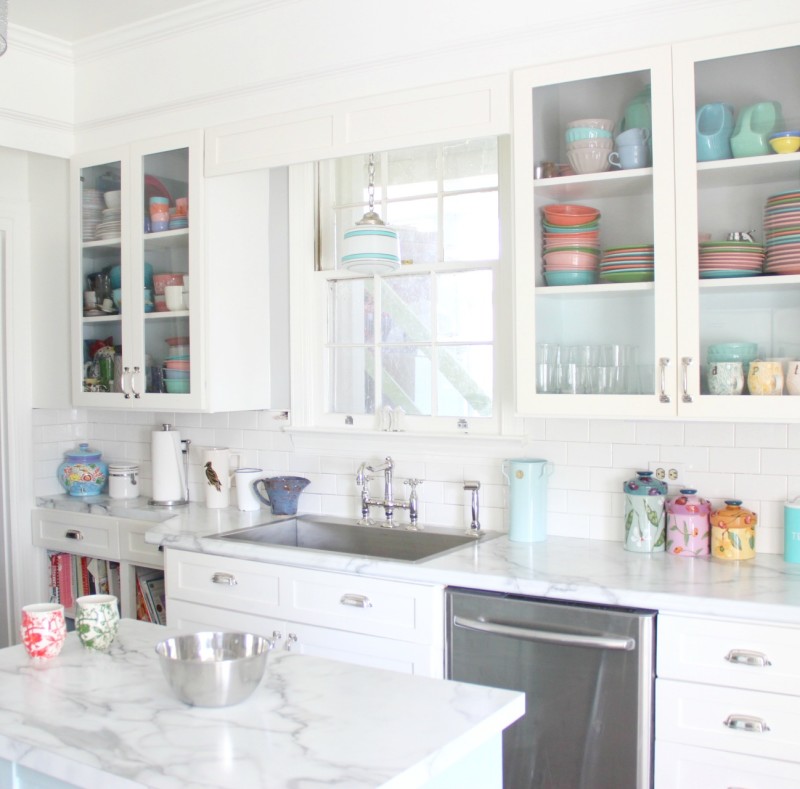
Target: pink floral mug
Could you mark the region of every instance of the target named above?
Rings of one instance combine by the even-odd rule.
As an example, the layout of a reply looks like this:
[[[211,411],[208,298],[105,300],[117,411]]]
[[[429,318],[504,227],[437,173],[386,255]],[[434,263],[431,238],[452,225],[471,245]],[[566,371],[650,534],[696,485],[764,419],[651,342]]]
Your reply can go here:
[[[64,616],[64,607],[60,604],[43,603],[29,605],[22,607],[21,630],[21,635],[24,647],[31,658],[37,661],[52,659],[60,653],[66,636],[66,628]]]

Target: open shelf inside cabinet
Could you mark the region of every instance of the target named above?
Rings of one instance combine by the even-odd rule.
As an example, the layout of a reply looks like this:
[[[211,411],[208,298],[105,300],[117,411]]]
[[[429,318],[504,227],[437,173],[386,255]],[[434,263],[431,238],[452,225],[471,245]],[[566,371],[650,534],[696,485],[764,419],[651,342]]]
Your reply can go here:
[[[602,199],[608,197],[634,197],[651,192],[653,172],[652,167],[636,169],[608,171],[601,173],[582,175],[571,175],[538,179],[534,179],[534,190],[538,199],[556,203],[565,202],[579,202],[592,199]]]

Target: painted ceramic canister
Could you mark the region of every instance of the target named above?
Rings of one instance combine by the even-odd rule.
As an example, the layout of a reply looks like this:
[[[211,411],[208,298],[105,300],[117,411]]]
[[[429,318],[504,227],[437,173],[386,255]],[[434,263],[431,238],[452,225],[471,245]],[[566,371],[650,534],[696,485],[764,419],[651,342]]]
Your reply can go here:
[[[647,553],[665,550],[665,499],[668,489],[667,484],[652,477],[652,471],[638,471],[636,478],[624,482],[625,506],[625,521],[624,548],[630,551]]]
[[[696,495],[697,491],[693,489],[681,489],[679,495],[670,498],[666,501],[665,508],[667,513],[666,522],[666,552],[682,556],[707,556],[710,551],[710,521],[711,505],[709,501]]]
[[[101,458],[102,452],[89,447],[88,443],[81,443],[78,448],[65,453],[65,461],[59,465],[57,474],[60,483],[67,493],[73,496],[91,496],[100,494],[105,486],[108,478],[108,466]]]
[[[757,517],[755,513],[741,506],[742,502],[738,500],[726,500],[725,507],[712,513],[710,517],[711,529],[711,555],[716,558],[727,560],[741,560],[753,558],[755,554],[755,527],[757,523]]]

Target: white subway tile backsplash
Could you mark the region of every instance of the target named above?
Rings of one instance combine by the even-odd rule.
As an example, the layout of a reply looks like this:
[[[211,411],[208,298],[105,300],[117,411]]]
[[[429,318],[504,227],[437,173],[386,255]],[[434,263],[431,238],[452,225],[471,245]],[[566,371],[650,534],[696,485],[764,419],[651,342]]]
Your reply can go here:
[[[761,469],[762,473],[775,474],[796,475],[800,475],[800,449],[788,449],[784,450],[776,449],[765,449],[761,451],[762,463]]]
[[[612,460],[612,445],[609,443],[569,443],[567,457],[568,463],[573,466],[597,466],[610,467]]]
[[[687,446],[726,447],[734,446],[735,440],[735,432],[734,425],[729,423],[706,422],[688,423],[685,432],[685,437],[683,443]]]
[[[598,443],[604,442],[617,443],[634,443],[636,440],[636,426],[635,422],[616,420],[596,420],[589,423],[589,440]]]
[[[788,425],[782,424],[741,423],[735,426],[735,443],[736,447],[775,448],[786,448],[788,444]]]
[[[622,471],[626,479],[632,477],[632,471],[647,469],[649,461],[660,459],[660,446],[653,444],[616,444],[612,445],[612,461],[611,466]]]
[[[744,500],[780,501],[781,503],[787,499],[787,476],[772,476],[763,474],[757,475],[743,475],[735,475],[734,492],[735,498]]]
[[[589,420],[581,419],[548,419],[546,426],[546,441],[585,442],[589,440]]]
[[[580,466],[555,465],[552,475],[549,479],[548,485],[550,489],[584,490],[588,490],[590,486],[590,467]]]
[[[644,421],[636,423],[636,443],[640,444],[673,445],[677,443],[683,443],[684,429],[684,424],[679,422],[669,421],[650,422]]]
[[[709,451],[709,469],[713,472],[759,473],[761,462],[759,450],[746,448],[722,448],[712,447]]]

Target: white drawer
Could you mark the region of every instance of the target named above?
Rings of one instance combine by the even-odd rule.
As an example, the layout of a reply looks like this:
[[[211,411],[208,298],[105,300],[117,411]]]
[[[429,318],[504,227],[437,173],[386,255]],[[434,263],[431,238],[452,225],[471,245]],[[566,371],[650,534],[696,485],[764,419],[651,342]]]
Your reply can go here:
[[[285,635],[283,624],[280,620],[227,610],[170,598],[167,607],[167,622],[170,628],[176,628],[189,632],[200,632],[210,630],[233,630],[253,633],[270,639],[277,638],[276,634]]]
[[[655,789],[771,789],[797,789],[800,779],[796,764],[672,743],[657,741],[655,752]]]
[[[287,568],[285,572],[284,602],[291,607],[285,613],[292,620],[355,632],[381,636],[399,640],[430,643],[441,629],[443,606],[443,587],[366,578],[354,575]]]
[[[265,616],[280,616],[280,580],[277,568],[271,565],[237,559],[176,550],[167,548],[165,564],[166,572],[166,588],[168,601],[174,598],[237,611]]]
[[[149,523],[135,522],[128,522],[119,520],[120,559],[130,562],[159,568],[164,566],[163,553],[158,545],[145,542],[144,535],[153,525]]]
[[[656,683],[656,739],[771,759],[800,762],[800,750],[797,746],[800,729],[800,699],[790,696],[658,679]],[[743,724],[748,720],[763,723],[763,731],[729,727],[725,722],[735,720]]]
[[[32,515],[32,538],[34,545],[52,550],[68,552],[74,554],[105,559],[119,560],[118,520],[114,518],[55,510],[33,510]]]
[[[731,620],[688,617],[661,613],[658,620],[657,655],[657,676],[730,687],[800,695],[800,627],[791,625],[763,624]]]

